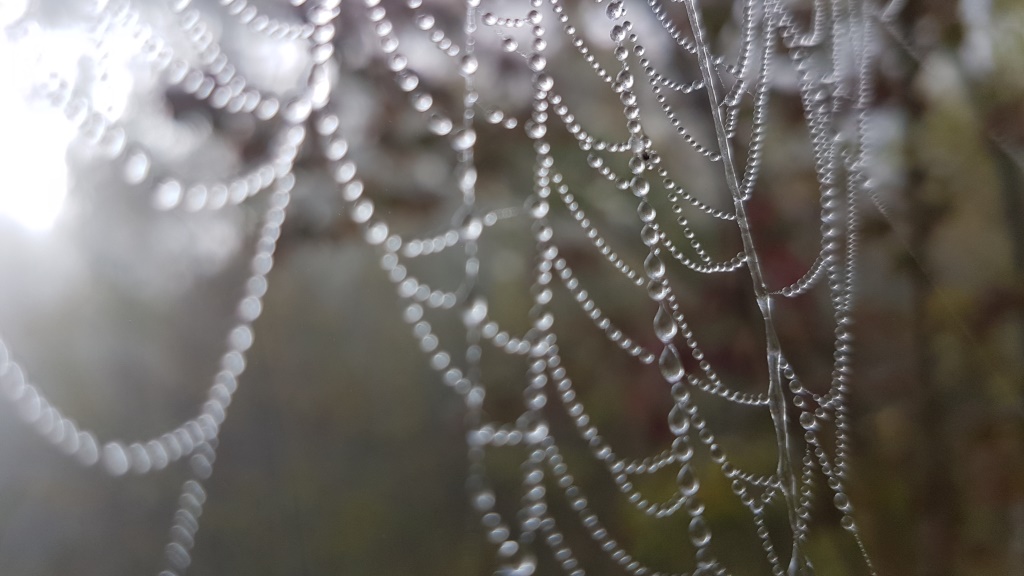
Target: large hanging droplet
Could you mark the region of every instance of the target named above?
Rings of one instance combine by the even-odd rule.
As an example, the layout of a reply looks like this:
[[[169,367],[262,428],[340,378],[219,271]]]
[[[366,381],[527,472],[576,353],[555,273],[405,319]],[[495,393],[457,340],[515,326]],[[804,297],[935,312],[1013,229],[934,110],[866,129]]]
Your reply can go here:
[[[476,141],[476,135],[475,131],[469,128],[468,128],[457,131],[452,140],[452,146],[455,151],[463,151],[472,147]]]
[[[460,73],[466,76],[473,74],[479,69],[479,63],[476,57],[470,54],[467,54],[462,57],[460,64]]]
[[[834,497],[834,503],[837,509],[845,513],[852,511],[852,506],[847,495],[842,492],[838,492]]]
[[[694,450],[688,438],[684,436],[679,436],[673,442],[672,447],[672,451],[675,461],[681,464],[685,464],[691,460],[694,454]],[[689,421],[687,419],[687,427]]]
[[[816,420],[813,414],[809,412],[801,412],[799,419],[800,423],[805,429],[810,430],[817,428]]]
[[[689,532],[692,544],[698,548],[702,548],[708,545],[711,540],[711,532],[703,516],[696,516],[691,521],[689,527]]]
[[[488,309],[488,305],[486,299],[482,297],[478,297],[473,302],[464,312],[463,317],[463,321],[467,327],[475,327],[481,325],[487,317]]]
[[[678,437],[687,433],[690,428],[690,422],[689,415],[685,409],[679,404],[675,404],[668,414],[668,424],[673,434]],[[675,449],[675,444],[672,445]]]
[[[681,495],[688,498],[696,494],[699,489],[700,483],[693,470],[690,464],[684,464],[680,469],[677,475],[677,484]]]
[[[620,25],[615,25],[610,32],[610,39],[617,44],[622,42],[625,40],[626,32],[625,28]]]
[[[641,231],[641,238],[645,245],[652,246],[658,242],[659,238],[659,233],[658,228],[650,224],[645,224]]]
[[[542,55],[538,54],[534,54],[528,58],[528,65],[532,71],[537,72],[542,72],[546,67],[547,61]]]
[[[127,156],[124,164],[123,171],[125,180],[130,184],[139,184],[148,176],[151,164],[148,156],[142,152],[136,152]]]
[[[437,114],[431,116],[428,126],[433,133],[443,136],[449,133],[453,127],[452,121],[448,118]]]
[[[683,367],[675,345],[667,344],[663,350],[659,358],[659,367],[664,378],[670,383],[674,383],[680,381],[686,373]]]
[[[537,75],[537,89],[547,92],[553,88],[554,84],[553,78],[549,74],[541,73]]]
[[[665,264],[658,255],[652,252],[647,257],[644,262],[644,268],[649,278],[656,280],[664,278],[666,271]]]
[[[676,404],[669,412],[669,428],[675,436],[683,436],[690,428],[690,416],[682,406]]]
[[[655,218],[656,212],[652,205],[645,200],[642,200],[638,205],[637,212],[641,220],[646,223],[652,222]]]
[[[606,15],[611,20],[616,20],[623,17],[626,12],[623,2],[619,0],[615,0],[608,5],[606,9]]]
[[[667,282],[660,280],[651,280],[647,286],[649,295],[652,299],[659,302],[666,298],[669,292],[669,288]]]
[[[667,343],[671,341],[677,333],[677,326],[671,314],[666,308],[664,304],[659,306],[655,315],[653,323],[655,334],[663,343]]]

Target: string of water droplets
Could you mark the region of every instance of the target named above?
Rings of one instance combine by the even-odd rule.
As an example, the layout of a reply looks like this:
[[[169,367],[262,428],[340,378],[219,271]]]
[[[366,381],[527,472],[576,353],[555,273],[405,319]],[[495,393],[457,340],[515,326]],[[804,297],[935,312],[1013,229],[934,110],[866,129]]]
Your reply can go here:
[[[801,30],[794,13],[780,0],[744,0],[739,11],[739,44],[733,61],[713,52],[698,0],[682,0],[686,22],[675,22],[662,2],[608,1],[603,9],[617,70],[604,66],[573,23],[563,0],[531,0],[521,11],[503,6],[501,15],[466,0],[461,31],[445,31],[421,0],[405,1],[417,29],[451,61],[463,79],[459,114],[447,116],[403,53],[400,31],[380,0],[367,0],[343,15],[340,0],[291,0],[304,8],[304,22],[290,23],[270,17],[244,0],[220,0],[225,19],[268,37],[304,43],[311,62],[306,84],[280,94],[253,88],[216,41],[204,14],[187,0],[167,1],[195,57],[180,56],[127,0],[99,2],[94,15],[98,54],[111,28],[127,31],[144,61],[166,81],[214,108],[282,122],[265,162],[222,181],[188,183],[171,174],[115,120],[108,119],[75,91],[73,80],[53,75],[40,79],[37,98],[61,109],[86,139],[119,163],[128,184],[152,187],[155,209],[213,210],[258,199],[266,206],[235,324],[200,415],[149,441],[103,441],[63,415],[28,378],[0,340],[0,385],[25,422],[87,467],[99,464],[112,475],[154,472],[188,456],[195,476],[183,485],[161,576],[185,573],[206,497],[201,481],[212,473],[219,431],[245,365],[295,178],[294,161],[311,129],[350,220],[373,249],[402,306],[402,316],[431,366],[466,405],[470,497],[503,576],[527,576],[536,570],[540,542],[568,575],[585,576],[584,561],[548,508],[549,490],[559,488],[584,531],[613,562],[635,576],[667,575],[627,550],[600,519],[567,465],[548,419],[559,406],[629,504],[655,520],[683,512],[689,517],[687,539],[693,547],[693,574],[728,574],[728,557],[715,550],[693,457],[701,449],[716,464],[751,517],[771,573],[795,575],[814,571],[803,545],[811,530],[817,476],[822,475],[845,528],[860,546],[868,571],[873,572],[847,493],[852,324],[859,199],[868,186],[863,173],[865,116],[871,97],[873,5],[849,0],[815,1],[809,30]],[[346,64],[334,47],[343,16],[369,28],[397,88],[453,152],[458,196],[452,227],[424,238],[404,238],[381,216],[343,133],[334,67]],[[821,239],[818,255],[803,276],[787,287],[768,287],[746,210],[758,189],[774,60],[786,57],[797,72],[821,197]],[[563,358],[552,303],[556,278],[608,341],[641,364],[656,365],[674,401],[665,418],[674,440],[658,454],[637,458],[621,457],[589,416]],[[534,150],[533,187],[522,212],[534,240],[529,327],[525,334],[511,334],[489,315],[490,302],[480,287],[479,239],[489,227],[520,212],[481,211],[477,203],[476,124],[480,113],[486,123],[524,132]],[[768,376],[763,393],[732,390],[711,365],[684,313],[672,261],[698,275],[748,271],[764,325]],[[615,326],[561,252],[551,215],[553,195],[611,267],[647,295],[656,311],[649,322],[658,347]],[[775,332],[776,298],[803,295],[827,280],[835,327],[834,366],[826,394],[805,388]],[[586,166],[617,191],[634,195],[639,237],[646,253],[642,265],[630,265],[587,215],[553,152],[549,131],[564,130],[587,156]],[[560,80],[549,70],[547,33],[562,32],[584,64],[620,102],[626,136],[620,141],[603,140],[581,122],[557,90]],[[771,413],[778,447],[778,464],[771,475],[743,471],[727,454],[701,410],[702,393]],[[530,74],[533,97],[525,122],[480,99],[478,46],[495,33],[504,52],[518,54]],[[482,408],[487,388],[482,346],[527,358],[521,415],[512,422],[489,422]],[[713,208],[675,177],[675,150],[657,148],[649,134],[652,123],[668,121],[676,138],[720,173],[731,209]],[[486,466],[486,451],[511,444],[525,447],[517,517],[503,517]],[[694,59],[701,77],[677,80],[648,53],[627,14],[633,9],[659,24],[683,57]],[[403,261],[462,248],[464,272],[454,288],[437,288],[411,275]],[[689,220],[698,215],[733,224],[744,249],[738,254],[713,255]],[[701,142],[684,120],[692,111],[674,105],[666,92],[706,94],[715,141]],[[443,341],[426,316],[427,309],[459,314],[465,328],[464,350]],[[658,501],[634,485],[634,476],[674,469],[677,491]],[[766,508],[782,506],[789,521],[789,539],[774,540],[766,525]],[[659,110],[647,114],[634,70],[640,70]],[[655,208],[657,195],[665,195],[673,213],[668,219]],[[749,110],[750,136],[741,141],[738,126]],[[788,422],[793,415],[805,431],[802,439],[791,432]],[[611,157],[624,158],[629,172],[618,174]],[[685,369],[687,353],[698,370]],[[747,152],[742,162],[736,150],[742,143]],[[524,47],[512,34],[526,32]]]

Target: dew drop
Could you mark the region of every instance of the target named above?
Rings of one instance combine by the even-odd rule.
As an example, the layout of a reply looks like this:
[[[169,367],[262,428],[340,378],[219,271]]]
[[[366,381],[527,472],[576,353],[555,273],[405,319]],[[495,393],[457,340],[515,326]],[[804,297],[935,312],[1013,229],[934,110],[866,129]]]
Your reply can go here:
[[[645,224],[641,231],[641,238],[645,245],[652,246],[658,242],[659,238],[658,229],[654,226],[650,224]]]
[[[431,131],[436,134],[441,136],[449,134],[453,127],[452,121],[449,118],[436,114],[431,116],[428,125]]]
[[[673,344],[667,344],[664,348],[659,358],[659,367],[664,378],[670,383],[674,383],[680,381],[686,374],[676,348]]]
[[[673,339],[677,332],[677,326],[671,314],[662,303],[659,307],[655,315],[653,323],[655,334],[662,342],[667,343]]]
[[[667,296],[669,292],[669,288],[666,282],[653,280],[648,283],[647,287],[649,296],[654,300],[659,302]]]
[[[299,98],[287,105],[284,112],[285,119],[296,124],[303,122],[309,117],[312,109],[312,104],[307,98]]]
[[[666,271],[665,264],[659,256],[652,252],[645,258],[644,264],[644,268],[649,278],[656,280],[664,278]]]
[[[408,71],[404,71],[397,75],[398,86],[405,92],[410,92],[416,88],[419,84],[419,79],[417,75]]]
[[[610,36],[611,40],[616,43],[620,43],[624,40],[626,35],[626,31],[624,27],[620,25],[616,25],[611,29]]]
[[[709,544],[711,540],[711,532],[703,516],[696,516],[690,521],[689,530],[690,538],[692,543],[699,548],[703,548]]]
[[[620,0],[615,0],[608,5],[606,9],[606,16],[611,20],[616,20],[623,17],[626,12],[624,5]]]
[[[843,516],[841,520],[841,524],[843,528],[849,531],[855,531],[856,525],[853,517],[847,514]]]
[[[675,404],[668,414],[668,425],[675,436],[681,436],[687,433],[690,428],[690,422],[689,415],[685,409],[680,404]],[[684,448],[689,449],[688,442]]]
[[[464,75],[470,75],[475,73],[478,69],[479,63],[476,57],[471,54],[467,54],[462,57],[460,65],[460,72]]]
[[[135,152],[128,156],[124,163],[123,172],[125,180],[130,184],[140,184],[147,176],[150,169],[150,161],[147,155],[142,152]]]
[[[433,16],[428,14],[422,14],[416,18],[416,23],[418,27],[422,30],[427,31],[434,27],[435,20]]]
[[[472,147],[476,141],[476,134],[474,130],[468,128],[459,130],[454,136],[452,140],[452,147],[457,151],[464,151]]]
[[[111,442],[104,446],[102,454],[102,461],[108,473],[115,476],[120,476],[126,473],[129,468],[128,454],[120,443]]]
[[[811,430],[817,428],[816,420],[813,414],[809,412],[802,412],[799,418],[800,424],[806,429]]]
[[[182,188],[179,182],[173,180],[169,180],[158,185],[154,199],[154,204],[156,208],[163,210],[167,210],[175,207],[182,201]]]
[[[525,126],[526,132],[529,137],[533,139],[538,139],[543,137],[546,133],[546,128],[545,124],[529,120]]]
[[[640,176],[635,176],[630,183],[630,187],[634,195],[639,198],[645,198],[648,194],[650,189],[650,185],[648,181]]]
[[[699,481],[694,473],[690,464],[684,464],[680,469],[677,475],[677,483],[680,493],[685,497],[690,497],[697,493],[700,485]]]
[[[553,88],[554,84],[553,78],[549,74],[545,73],[540,73],[537,77],[537,89],[547,92]]]
[[[646,165],[644,161],[641,157],[637,156],[632,156],[628,162],[628,166],[631,172],[638,175],[643,173],[646,169]]]
[[[837,509],[843,512],[848,512],[852,510],[852,507],[849,500],[848,496],[842,492],[838,492],[834,497],[834,503]]]
[[[646,223],[653,222],[656,216],[656,212],[653,206],[645,200],[641,200],[637,208],[637,212],[641,220]]]
[[[486,299],[480,297],[473,301],[472,305],[467,308],[463,316],[464,323],[469,327],[481,325],[487,316],[488,310],[488,305]]]

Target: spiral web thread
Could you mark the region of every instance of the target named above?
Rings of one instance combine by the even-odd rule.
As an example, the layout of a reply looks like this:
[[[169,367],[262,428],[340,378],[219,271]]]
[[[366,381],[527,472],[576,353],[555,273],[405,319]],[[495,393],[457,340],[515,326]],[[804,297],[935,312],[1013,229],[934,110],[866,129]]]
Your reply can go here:
[[[245,0],[220,0],[223,22],[272,37],[303,43],[311,61],[307,83],[286,93],[260,90],[242,76],[217,42],[205,14],[186,0],[166,2],[190,45],[184,50],[164,38],[128,0],[114,0],[94,6],[89,24],[100,61],[111,29],[127,32],[139,57],[168,83],[220,110],[281,122],[264,163],[222,182],[190,182],[168,175],[119,122],[106,116],[68,79],[43,72],[30,97],[60,109],[84,138],[121,166],[128,184],[151,187],[154,210],[214,210],[264,196],[265,211],[235,322],[200,415],[151,440],[104,442],[62,414],[29,380],[1,340],[2,392],[28,424],[70,457],[115,475],[153,473],[187,457],[195,476],[183,485],[166,550],[166,576],[185,573],[205,500],[202,481],[212,473],[220,428],[244,368],[295,178],[293,167],[299,150],[312,138],[362,239],[378,251],[383,272],[393,284],[414,337],[445,385],[465,401],[471,499],[497,557],[497,574],[525,576],[536,571],[536,555],[544,547],[568,575],[584,576],[584,564],[548,510],[548,498],[563,498],[609,561],[637,576],[668,574],[645,564],[613,538],[570,473],[543,409],[550,399],[563,409],[630,505],[655,519],[685,513],[694,554],[692,574],[729,574],[728,559],[717,557],[692,458],[705,450],[751,516],[772,574],[810,574],[814,570],[806,551],[817,491],[827,491],[872,574],[847,493],[852,326],[859,199],[867,192],[862,162],[866,111],[871,98],[872,21],[883,11],[856,0],[814,0],[806,26],[783,0],[739,0],[740,34],[734,60],[713,51],[698,0],[680,0],[681,10],[657,0],[597,0],[579,9],[600,11],[613,49],[614,67],[603,65],[572,20],[573,10],[560,0],[519,0],[492,7],[467,0],[461,30],[445,31],[423,0],[406,0],[401,9],[427,38],[462,76],[461,114],[447,117],[411,66],[389,9],[378,0],[364,0],[343,13],[339,0],[296,1],[304,20],[296,24],[273,19]],[[355,28],[369,27],[398,90],[454,152],[459,198],[454,227],[427,238],[402,238],[377,211],[342,129],[337,69],[346,63],[334,50],[342,18]],[[747,203],[756,196],[774,66],[782,58],[795,68],[819,185],[821,233],[818,255],[803,277],[787,287],[768,286],[752,233]],[[674,438],[670,449],[633,460],[619,455],[591,422],[560,355],[550,300],[563,286],[609,341],[640,363],[657,367],[675,402],[666,418]],[[488,263],[478,257],[480,238],[506,214],[478,209],[475,156],[480,122],[526,134],[534,149],[533,187],[521,217],[528,220],[535,246],[529,331],[516,337],[493,321],[477,278]],[[768,375],[763,393],[733,391],[704,356],[667,268],[677,265],[698,274],[749,273],[765,332]],[[611,323],[561,253],[549,215],[553,202],[563,204],[589,240],[628,282],[645,291],[656,311],[649,324],[658,344],[652,350]],[[571,191],[548,138],[553,131],[567,130],[587,157],[588,166],[617,189],[635,196],[637,229],[647,253],[642,266],[629,266],[590,220]],[[835,359],[827,392],[818,395],[803,386],[776,334],[777,300],[806,294],[824,284],[833,308]],[[732,463],[700,410],[699,397],[710,395],[771,413],[778,446],[778,464],[772,475],[749,474]],[[622,105],[623,141],[604,141],[580,124],[559,92],[559,79],[547,66],[548,37],[557,33]],[[476,44],[495,38],[531,72],[532,108],[525,122],[480,100]],[[481,365],[484,346],[527,359],[522,415],[512,423],[488,422],[482,407],[487,384]],[[500,515],[484,462],[489,447],[524,445],[521,504],[515,519]],[[676,146],[694,151],[716,171],[733,207],[719,210],[686,190],[671,170]],[[676,46],[677,57],[695,62],[700,77],[675,81],[651,60],[628,15],[635,11],[657,24]],[[454,291],[434,287],[410,275],[404,262],[449,250],[463,253],[464,274]],[[686,215],[701,214],[735,226],[742,244],[741,253],[716,257],[701,242]],[[682,120],[687,113],[671,104],[672,93],[706,95],[715,140],[702,142]],[[676,472],[678,490],[664,502],[652,501],[634,486],[634,478],[666,468]],[[445,345],[424,313],[458,314],[465,327],[465,350]],[[773,539],[764,520],[770,507],[786,510],[790,537]],[[650,126],[666,121],[675,135],[671,147],[659,150],[648,136]],[[44,32],[25,19],[6,29],[15,41]],[[641,109],[638,89],[646,83],[661,110]],[[671,218],[658,213],[652,198],[661,194],[674,207]],[[738,134],[743,115],[750,113],[750,134]],[[697,370],[684,369],[683,355],[693,356]],[[789,418],[797,419],[804,434],[793,434]],[[612,167],[618,158],[629,168],[622,174]],[[747,148],[745,159],[735,152],[739,141]]]

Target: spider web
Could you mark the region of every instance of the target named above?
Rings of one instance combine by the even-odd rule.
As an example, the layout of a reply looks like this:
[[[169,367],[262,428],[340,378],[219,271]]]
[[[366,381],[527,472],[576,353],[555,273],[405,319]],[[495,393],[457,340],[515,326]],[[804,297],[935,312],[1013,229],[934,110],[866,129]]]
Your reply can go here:
[[[636,576],[668,574],[629,551],[595,512],[563,453],[551,412],[560,411],[630,505],[653,519],[684,515],[694,574],[730,574],[728,551],[717,550],[702,500],[699,461],[728,478],[735,499],[747,510],[772,574],[812,574],[806,543],[814,526],[816,495],[826,492],[872,573],[847,492],[853,308],[860,200],[868,191],[863,171],[864,125],[871,92],[873,6],[856,1],[816,0],[809,6],[791,6],[781,0],[743,0],[734,6],[739,33],[732,44],[713,38],[698,0],[568,3],[558,0],[487,4],[468,0],[458,26],[446,27],[451,8],[410,0],[399,6],[368,0],[343,11],[340,1],[293,2],[304,17],[295,23],[242,0],[222,0],[215,10],[200,9],[187,0],[168,1],[177,29],[150,24],[148,11],[125,0],[93,5],[87,18],[96,61],[105,63],[125,43],[163,82],[213,107],[278,127],[262,161],[227,180],[191,181],[178,177],[71,78],[43,70],[27,96],[62,111],[81,136],[119,165],[128,184],[151,188],[153,210],[210,211],[252,201],[263,210],[248,277],[207,400],[196,417],[149,439],[107,442],[70,419],[31,382],[2,341],[2,391],[28,425],[82,465],[101,467],[112,475],[155,473],[188,458],[195,477],[184,483],[166,551],[167,576],[186,572],[206,497],[202,482],[212,473],[220,429],[245,367],[296,177],[296,159],[304,149],[325,165],[348,218],[379,256],[380,267],[394,287],[404,320],[438,378],[465,402],[470,498],[498,560],[497,575],[534,574],[543,547],[568,575],[583,576],[588,559],[571,545],[562,519],[549,511],[549,502],[560,498],[611,563]],[[374,73],[386,77],[412,114],[453,154],[454,205],[446,227],[424,238],[404,234],[383,215],[344,118],[356,113],[344,99],[345,70],[358,67],[339,30],[372,37]],[[774,72],[781,65],[794,71],[817,177],[821,231],[814,261],[800,278],[785,287],[768,284],[749,208],[758,194],[771,98],[783,83]],[[638,365],[656,367],[673,401],[664,417],[674,439],[661,452],[634,458],[622,456],[597,426],[577,393],[578,378],[564,360],[554,307],[555,293],[569,296],[605,338]],[[763,327],[766,368],[753,392],[729,382],[709,359],[687,317],[686,280],[698,275],[748,275]],[[480,247],[499,221],[525,221],[532,239],[531,309],[523,332],[498,324],[483,276],[494,263],[482,257]],[[828,382],[805,384],[777,334],[780,300],[824,291],[834,322],[833,364]],[[222,25],[302,46],[309,63],[304,81],[291,89],[268,89],[241,74],[216,39]],[[651,307],[646,334],[629,334],[603,312],[594,287],[570,265],[562,240],[580,234]],[[702,406],[711,397],[771,416],[778,461],[770,473],[746,471],[726,452]],[[477,154],[482,147],[507,145],[505,132],[526,139],[533,156],[532,185],[522,209],[487,209]],[[483,404],[489,388],[484,349],[526,359],[521,411],[508,421],[492,421]],[[636,207],[624,218],[643,249],[641,264],[585,211],[591,191],[575,189],[580,172],[588,173]],[[557,56],[592,75],[595,86],[621,103],[621,115],[585,127],[569,96],[575,82],[561,77],[552,62]],[[525,447],[518,507],[511,516],[501,501],[517,499],[494,488],[486,455],[503,446]],[[505,110],[485,80],[502,76],[500,65],[528,76],[528,110]],[[446,289],[412,275],[416,262],[435,254],[458,258],[462,272]],[[461,77],[462,91],[450,107],[415,65],[432,62]],[[644,493],[643,477],[664,470],[676,476],[676,489],[666,500]],[[704,240],[707,221],[730,229],[741,250],[730,254]],[[8,28],[8,37],[20,42],[46,32],[25,19]],[[430,322],[433,317],[457,317],[465,337],[448,338]],[[686,183],[683,156],[695,157],[712,178]],[[551,142],[568,137],[586,158],[583,164],[555,151]],[[765,519],[770,510],[784,510],[789,532],[773,535]],[[704,100],[701,119],[680,98]]]

